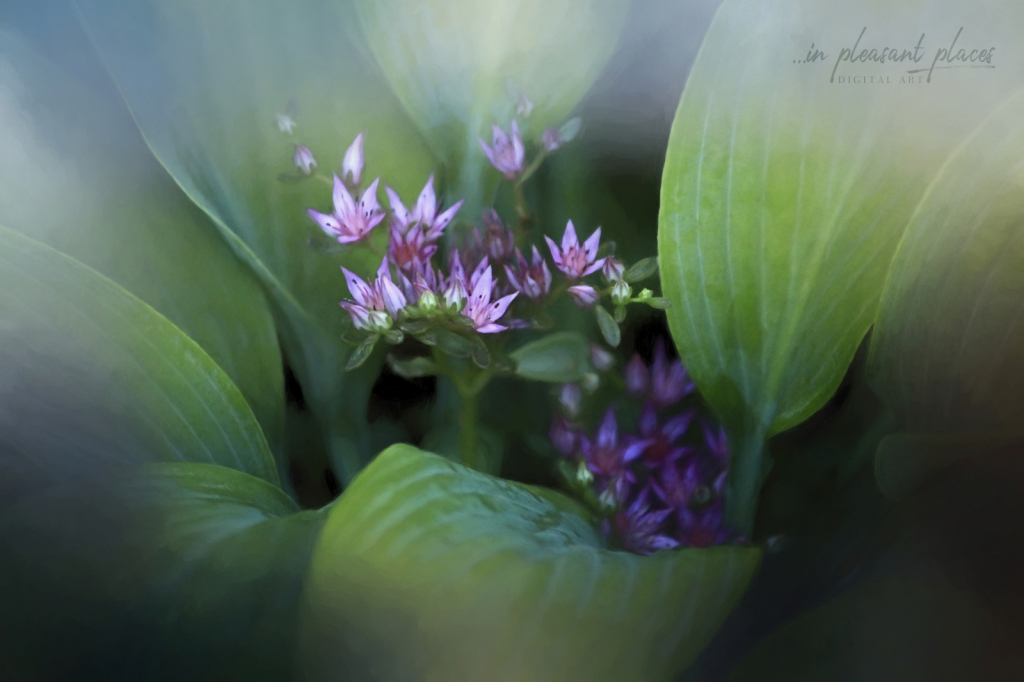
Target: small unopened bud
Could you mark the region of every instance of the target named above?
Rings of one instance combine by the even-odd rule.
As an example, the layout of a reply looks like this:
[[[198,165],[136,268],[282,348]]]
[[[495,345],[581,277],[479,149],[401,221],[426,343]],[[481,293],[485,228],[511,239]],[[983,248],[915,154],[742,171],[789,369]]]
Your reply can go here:
[[[637,299],[641,301],[645,301],[649,300],[653,298],[653,291],[647,288],[645,288],[638,294]]]
[[[534,105],[532,101],[528,99],[524,92],[520,90],[516,110],[517,115],[528,118],[532,112]]]
[[[446,309],[450,313],[457,313],[461,311],[466,301],[467,297],[466,289],[460,280],[453,277],[453,280],[443,293],[443,299]]]
[[[542,135],[541,141],[544,148],[547,152],[553,152],[561,147],[563,143],[558,131],[552,127],[548,127]]]
[[[383,311],[370,310],[368,313],[367,329],[379,333],[386,333],[392,327],[392,319],[388,313]]]
[[[363,133],[359,133],[345,153],[342,165],[342,179],[348,177],[353,185],[359,185],[364,165],[364,137]]]
[[[310,149],[303,145],[296,145],[294,157],[294,162],[297,168],[305,175],[311,175],[318,165]]]
[[[559,402],[567,416],[571,418],[575,418],[579,415],[582,398],[582,394],[579,384],[568,383],[563,385],[559,393]]]
[[[623,279],[619,279],[615,283],[612,288],[611,296],[614,303],[620,306],[625,305],[632,298],[632,290],[630,285]]]
[[[280,132],[290,135],[292,135],[295,127],[296,127],[296,122],[289,116],[285,114],[277,114],[277,125]]]
[[[588,487],[593,483],[594,479],[593,473],[590,471],[585,462],[580,461],[576,471],[575,480],[578,485],[582,487]]]
[[[594,343],[590,343],[591,361],[594,367],[600,371],[606,371],[612,368],[615,363],[615,359],[613,355],[599,345]]]
[[[712,492],[708,485],[702,483],[695,489],[691,499],[699,506],[703,506],[711,500]]]
[[[418,307],[424,312],[428,312],[436,310],[438,306],[438,301],[436,296],[431,290],[426,290],[421,293],[417,302]]]
[[[619,280],[623,277],[625,270],[624,264],[613,256],[607,256],[602,267],[602,273],[608,282],[614,282]]]
[[[578,306],[586,309],[592,307],[600,299],[600,295],[591,285],[576,285],[568,288],[568,292]]]
[[[585,392],[592,393],[600,386],[600,378],[596,373],[588,372],[583,375],[580,385]]]

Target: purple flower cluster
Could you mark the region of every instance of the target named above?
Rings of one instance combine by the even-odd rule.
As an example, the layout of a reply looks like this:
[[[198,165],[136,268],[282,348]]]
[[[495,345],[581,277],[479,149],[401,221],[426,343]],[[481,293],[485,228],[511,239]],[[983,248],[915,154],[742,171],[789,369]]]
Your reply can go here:
[[[608,408],[596,432],[592,437],[570,420],[574,411],[555,417],[549,434],[554,445],[575,467],[573,485],[584,488],[605,518],[601,530],[628,551],[644,555],[680,546],[705,547],[737,539],[723,524],[723,495],[730,455],[724,431],[702,419],[699,437],[684,440],[697,417],[693,410],[669,412],[695,389],[680,361],[669,359],[660,341],[656,346],[652,365],[648,367],[638,355],[625,366],[624,377],[629,393],[644,402],[636,434],[620,434],[614,406]],[[578,392],[563,387],[561,402],[564,408],[568,402],[578,411]]]
[[[308,214],[328,236],[345,245],[364,241],[375,227],[388,219],[389,239],[385,258],[372,285],[345,269],[345,277],[353,299],[341,303],[358,329],[381,334],[389,330],[403,311],[416,315],[461,314],[469,318],[477,333],[492,333],[527,324],[519,320],[497,323],[520,293],[535,303],[545,299],[552,291],[552,272],[540,251],[534,246],[529,261],[517,246],[514,233],[507,228],[493,209],[483,213],[483,229],[474,228],[458,249],[449,254],[447,272],[433,265],[440,238],[463,204],[462,200],[443,210],[435,192],[433,174],[428,179],[415,204],[409,209],[395,190],[385,187],[391,210],[385,210],[377,201],[378,177],[355,200],[364,168],[364,136],[359,134],[345,153],[341,175],[333,175],[333,211],[325,214],[309,208]],[[555,267],[571,285],[566,289],[577,305],[591,307],[601,298],[596,288],[576,281],[605,267],[606,258],[597,258],[601,234],[600,227],[581,245],[570,220],[559,245],[546,237]],[[521,170],[523,150],[518,128],[513,124],[511,138],[496,128],[494,148],[487,148],[490,160],[513,174],[513,166]],[[308,148],[296,147],[295,164],[305,176],[316,170],[316,162]]]

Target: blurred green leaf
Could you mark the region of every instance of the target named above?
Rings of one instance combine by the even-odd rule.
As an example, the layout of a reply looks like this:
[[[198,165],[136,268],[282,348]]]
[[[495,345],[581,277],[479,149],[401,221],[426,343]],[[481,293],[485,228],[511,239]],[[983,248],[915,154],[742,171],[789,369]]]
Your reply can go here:
[[[638,282],[654,275],[658,269],[658,262],[656,257],[649,257],[635,263],[626,270],[623,276],[627,282]]]
[[[273,450],[282,449],[284,409],[283,371],[273,318],[260,285],[221,240],[204,214],[184,195],[152,157],[120,101],[107,101],[66,74],[15,33],[0,29],[0,141],[5,151],[0,157],[0,224],[42,241],[106,275],[163,314],[202,347],[233,380],[255,413]],[[76,54],[79,59],[99,61],[91,53]]]
[[[277,473],[266,440],[245,399],[223,371],[196,344],[153,309],[98,273],[46,246],[0,226],[0,461],[4,493],[19,494],[28,485],[70,479],[113,464],[180,460],[217,463],[277,484]]]
[[[291,171],[294,143],[309,145],[325,174],[339,167],[345,150],[359,132],[366,132],[364,186],[378,176],[408,200],[420,190],[431,170],[431,157],[396,100],[368,66],[351,31],[356,20],[349,3],[315,0],[271,4],[231,0],[215,3],[183,3],[166,0],[77,1],[80,13],[152,150],[184,190],[211,217],[228,243],[261,280],[277,309],[284,351],[323,430],[342,479],[348,480],[372,454],[373,437],[365,425],[367,399],[381,363],[373,361],[354,374],[343,373],[351,350],[339,341],[346,317],[336,303],[349,295],[338,268],[341,263],[363,275],[369,275],[381,257],[362,247],[341,256],[326,256],[306,246],[319,229],[306,214],[307,207],[325,211],[331,206],[331,189],[322,182],[280,183],[277,174]],[[279,132],[275,116],[286,113],[289,101],[295,101],[295,136]],[[382,227],[372,237],[378,246],[387,240]]]
[[[871,383],[896,413],[903,428],[909,431],[1023,431],[1020,418],[1024,412],[1024,171],[1024,132],[1019,124],[1024,114],[1023,90],[1008,100],[949,158],[917,208],[893,265],[872,341],[869,365]]]
[[[457,184],[472,214],[482,206],[481,176],[488,163],[476,140],[481,135],[489,144],[492,123],[507,128],[510,118],[517,117],[526,138],[538,141],[547,126],[561,124],[595,81],[615,47],[630,3],[623,0],[462,0],[423,3],[413,0],[356,0],[356,4],[368,46],[404,106],[418,124],[437,155],[460,172]],[[534,105],[528,117],[516,112],[520,90]]]
[[[396,374],[408,379],[430,376],[438,374],[438,369],[433,361],[425,357],[399,358],[389,355],[387,359],[389,368]]]
[[[862,26],[870,17],[874,40],[884,40],[912,20],[916,27],[927,15],[937,22],[928,35],[955,35],[959,24],[945,15],[948,2],[833,7],[830,3],[789,0],[727,0],[714,20],[686,86],[673,127],[663,180],[659,254],[665,294],[676,303],[668,317],[683,359],[706,399],[724,419],[744,412],[775,434],[805,419],[831,396],[874,317],[890,262],[912,212],[939,163],[1000,99],[1020,72],[1017,66],[985,78],[957,78],[955,106],[936,106],[949,100],[949,85],[933,84],[930,88],[886,87],[870,91],[829,82],[834,62],[794,66],[792,35],[813,34],[818,45],[845,45],[852,26]],[[980,5],[975,30],[989,42],[1011,36],[1023,10],[1015,3],[993,0]]]
[[[4,604],[0,643],[6,674],[20,680],[88,679],[211,680],[291,679],[293,671],[299,601],[314,543],[327,514],[320,512],[300,512],[282,491],[246,474],[210,464],[168,463],[117,471],[103,477],[88,477],[26,497],[0,511],[0,603]]]
[[[462,335],[443,328],[438,328],[433,333],[436,343],[437,348],[443,352],[454,357],[463,358],[470,357],[472,350],[471,343],[466,337]]]
[[[1018,63],[980,78],[943,72],[924,88],[895,83],[903,74],[899,65],[891,70],[892,83],[869,90],[842,81],[830,82],[834,68],[839,76],[862,75],[857,66],[831,60],[798,64],[804,45],[794,45],[795,36],[810,35],[817,45],[847,46],[857,39],[856,27],[869,26],[872,46],[904,41],[907,27],[929,22],[928,37],[958,33],[953,1],[841,5],[799,0],[725,0],[709,30],[685,88],[673,125],[664,172],[659,230],[659,255],[664,293],[674,303],[667,315],[681,357],[704,397],[731,432],[735,457],[729,494],[734,521],[743,529],[753,521],[753,500],[764,472],[762,446],[766,437],[796,425],[818,410],[834,392],[875,316],[890,263],[917,202],[950,149],[980,121],[1022,75]],[[988,44],[1016,44],[1024,9],[1008,0],[990,0],[979,6],[970,31]]]
[[[956,433],[899,433],[888,436],[880,442],[875,454],[875,476],[879,488],[886,497],[894,500],[903,498],[929,478],[965,456],[991,456],[998,452],[1024,450],[1024,437],[1010,434]]]
[[[606,550],[601,535],[586,521],[584,509],[557,492],[502,481],[401,444],[386,450],[358,477],[334,507],[315,550],[304,600],[301,659],[310,679],[624,680],[669,680],[691,661],[721,624],[758,567],[760,550],[741,547],[667,551],[648,558]]]
[[[516,364],[516,374],[526,379],[558,383],[567,383],[581,380],[586,372],[590,371],[590,348],[584,336],[573,332],[559,332],[521,346],[509,355]]]
[[[602,306],[598,304],[594,308],[595,316],[600,330],[603,337],[608,344],[613,347],[617,347],[621,341],[621,331],[615,318]]]
[[[352,353],[349,358],[345,368],[347,372],[353,370],[364,364],[370,357],[380,337],[381,336],[375,334],[366,337]]]

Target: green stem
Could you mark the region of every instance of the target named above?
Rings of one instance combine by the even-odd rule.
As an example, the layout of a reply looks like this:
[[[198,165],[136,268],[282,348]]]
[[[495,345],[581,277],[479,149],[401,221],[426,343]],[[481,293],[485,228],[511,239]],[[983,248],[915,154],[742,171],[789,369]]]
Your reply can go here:
[[[728,486],[726,493],[726,513],[729,524],[738,532],[748,538],[752,537],[762,481],[765,473],[766,440],[764,430],[754,428],[742,437],[730,440],[732,455]]]
[[[459,426],[460,430],[458,442],[463,464],[472,469],[479,470],[478,445],[478,438],[476,430],[477,408],[477,397],[464,389],[457,383],[460,404],[459,415]]]

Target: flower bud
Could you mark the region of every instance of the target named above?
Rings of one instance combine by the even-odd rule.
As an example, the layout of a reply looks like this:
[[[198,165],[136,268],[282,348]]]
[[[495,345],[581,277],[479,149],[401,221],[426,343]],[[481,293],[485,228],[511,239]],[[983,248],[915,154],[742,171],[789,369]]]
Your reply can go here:
[[[277,125],[280,132],[290,135],[292,135],[296,126],[296,122],[289,116],[285,114],[279,114],[276,116],[277,120]]]
[[[593,473],[589,469],[584,461],[580,461],[577,468],[575,478],[576,483],[581,487],[587,488],[593,483],[594,479]]]
[[[600,378],[596,373],[590,372],[584,373],[584,375],[580,385],[586,393],[592,393],[597,390],[600,384]]]
[[[568,288],[568,292],[578,306],[585,308],[591,308],[600,299],[600,295],[591,285],[576,285]]]
[[[436,295],[428,289],[422,292],[419,297],[417,304],[421,311],[427,312],[431,312],[437,309],[438,305],[438,301]]]
[[[615,359],[613,355],[599,345],[594,343],[590,343],[591,361],[595,368],[600,371],[606,371],[612,368],[615,363]]]
[[[611,296],[614,303],[619,306],[625,305],[632,298],[632,290],[630,285],[623,279],[620,279],[615,282],[612,289]]]
[[[607,256],[602,267],[602,273],[608,282],[614,282],[619,280],[623,277],[625,270],[624,264],[613,256]]]
[[[347,175],[353,185],[359,185],[364,165],[364,137],[363,133],[359,133],[345,153],[342,165],[342,178],[345,179]]]
[[[388,313],[384,311],[370,310],[368,313],[367,329],[379,333],[386,333],[392,327],[392,319]]]
[[[311,175],[318,165],[310,149],[303,145],[295,145],[294,164],[305,175]]]
[[[548,152],[553,152],[560,148],[563,143],[558,131],[552,127],[548,127],[543,134],[541,140],[543,148]]]
[[[563,385],[559,393],[559,402],[567,416],[571,418],[575,418],[579,415],[582,398],[582,394],[579,384],[568,383]]]
[[[645,301],[649,300],[653,298],[653,291],[647,288],[645,288],[638,294],[637,299],[641,301]]]

